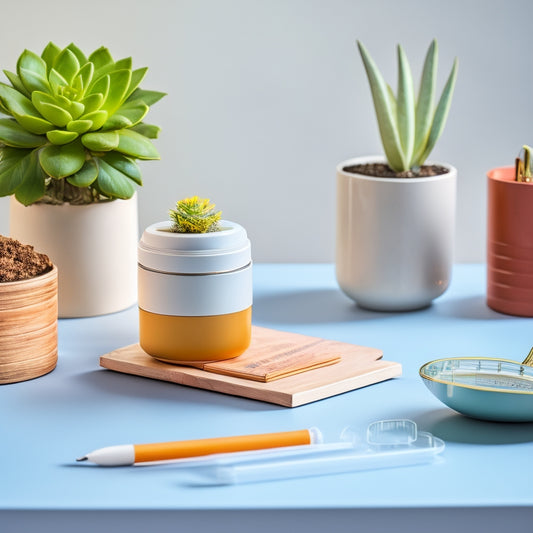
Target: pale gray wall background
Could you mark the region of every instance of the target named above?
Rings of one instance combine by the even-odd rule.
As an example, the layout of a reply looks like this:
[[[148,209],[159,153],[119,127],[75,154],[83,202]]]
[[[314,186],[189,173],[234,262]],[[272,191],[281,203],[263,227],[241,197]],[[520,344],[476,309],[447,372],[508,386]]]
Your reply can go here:
[[[164,128],[157,144],[162,161],[142,163],[145,186],[139,191],[141,228],[163,219],[176,200],[194,194],[211,198],[227,218],[245,225],[251,237],[255,261],[321,262],[334,261],[335,221],[335,167],[338,162],[356,156],[382,152],[368,86],[354,40],[362,39],[392,86],[396,85],[396,43],[403,43],[417,79],[428,44],[436,36],[440,47],[439,92],[457,55],[460,61],[459,75],[448,123],[431,159],[452,163],[459,172],[456,261],[485,261],[486,170],[512,163],[522,144],[533,143],[533,61],[531,53],[532,2],[525,0],[136,0],[41,0],[3,1],[0,41],[0,68],[14,70],[18,55],[26,48],[40,52],[50,39],[62,47],[73,41],[87,52],[106,44],[116,59],[132,55],[135,67],[148,66],[150,70],[141,87],[169,92],[167,97],[153,107],[147,120]],[[0,234],[8,231],[8,200],[0,198]]]

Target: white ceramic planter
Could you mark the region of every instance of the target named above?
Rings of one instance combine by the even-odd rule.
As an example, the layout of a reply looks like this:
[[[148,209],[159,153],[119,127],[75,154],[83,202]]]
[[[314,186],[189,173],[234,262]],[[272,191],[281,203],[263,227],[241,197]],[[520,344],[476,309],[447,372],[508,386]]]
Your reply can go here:
[[[251,245],[244,228],[234,222],[221,220],[220,231],[199,234],[175,233],[171,231],[171,222],[162,222],[151,225],[144,231],[138,247],[139,327],[140,345],[148,354],[163,361],[177,363],[221,360],[236,357],[245,351],[251,341],[252,287],[252,272]]]
[[[382,162],[384,158],[375,156],[352,159],[339,164],[337,168],[337,224],[336,269],[337,280],[343,292],[364,308],[383,311],[405,311],[426,307],[446,290],[449,284],[453,258],[455,222],[456,169],[448,165],[437,163],[449,169],[448,174],[424,178],[377,178],[347,172],[343,170],[346,166],[375,162]]]
[[[10,205],[10,236],[30,245],[48,255],[59,271],[58,297],[59,317],[89,317],[119,311],[133,305],[137,299],[137,282],[136,278],[138,225],[137,195],[128,200],[117,200],[80,206],[67,204],[59,205],[37,204],[25,207],[12,197]]]

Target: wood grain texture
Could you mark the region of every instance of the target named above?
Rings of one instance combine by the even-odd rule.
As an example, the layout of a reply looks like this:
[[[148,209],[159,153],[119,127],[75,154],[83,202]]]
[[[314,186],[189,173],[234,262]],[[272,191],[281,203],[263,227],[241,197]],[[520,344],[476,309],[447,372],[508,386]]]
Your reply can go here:
[[[110,370],[174,383],[232,395],[245,397],[288,407],[294,407],[336,395],[396,377],[401,376],[401,364],[382,360],[382,350],[343,343],[339,343],[344,348],[339,351],[340,359],[338,363],[304,372],[271,382],[260,382],[242,378],[213,373],[197,368],[173,365],[157,361],[145,353],[138,344],[127,346],[101,356],[99,365]]]
[[[52,271],[38,277],[15,282],[0,283],[0,384],[12,383],[36,378],[49,372],[55,368],[57,361],[57,318],[58,314],[57,293],[57,269],[55,266]]]

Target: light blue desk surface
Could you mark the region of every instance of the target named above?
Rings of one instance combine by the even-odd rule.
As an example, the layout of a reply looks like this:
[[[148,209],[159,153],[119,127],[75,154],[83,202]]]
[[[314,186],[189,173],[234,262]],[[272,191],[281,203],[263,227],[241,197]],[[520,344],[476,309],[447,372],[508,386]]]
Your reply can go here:
[[[59,362],[56,371],[39,379],[0,387],[0,532],[7,533],[22,531],[231,531],[355,531],[357,523],[363,531],[448,531],[451,523],[452,531],[495,531],[509,526],[512,531],[533,531],[533,424],[503,424],[471,420],[450,410],[433,397],[418,376],[418,368],[427,361],[446,356],[500,356],[521,361],[533,344],[533,320],[494,313],[485,305],[485,267],[481,265],[456,265],[449,290],[428,309],[404,314],[377,313],[359,309],[337,289],[333,265],[305,264],[254,265],[254,324],[380,348],[385,358],[403,364],[403,377],[292,409],[255,401],[117,373],[98,368],[99,355],[138,341],[137,308],[110,315],[87,319],[62,319],[59,324]],[[365,428],[370,421],[408,417],[447,442],[442,461],[427,465],[240,486],[199,488],[185,485],[176,469],[141,467],[104,468],[75,463],[75,458],[97,448],[115,444],[152,442],[321,427],[327,440],[335,440],[347,424]]]

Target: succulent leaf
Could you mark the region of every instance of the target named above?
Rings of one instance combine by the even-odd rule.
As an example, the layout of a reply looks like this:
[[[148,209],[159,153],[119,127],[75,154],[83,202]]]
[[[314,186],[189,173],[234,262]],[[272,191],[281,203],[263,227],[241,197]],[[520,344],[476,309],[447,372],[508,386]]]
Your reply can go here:
[[[130,198],[135,191],[135,186],[133,181],[127,176],[109,164],[104,160],[100,158],[98,161],[99,171],[97,180],[98,186],[102,192],[113,198]]]
[[[85,97],[81,102],[84,106],[86,115],[99,109],[104,100],[103,94],[97,93]]]
[[[111,131],[107,132],[102,132],[88,133],[82,136],[81,140],[84,146],[90,150],[98,152],[103,151],[108,151],[116,149],[119,144],[119,134],[115,131]]]
[[[36,135],[28,131],[13,119],[5,119],[0,119],[0,142],[8,146],[18,148],[33,148],[41,146],[47,141],[42,135]]]
[[[0,99],[5,108],[12,114],[16,113],[22,115],[40,116],[38,112],[32,103],[31,100],[13,88],[1,83],[0,84]]]
[[[166,95],[166,93],[155,91],[137,89],[128,97],[127,102],[130,103],[137,101],[141,101],[150,106],[156,103]]]
[[[20,92],[25,96],[29,98],[31,98],[31,94],[24,86],[18,75],[6,70],[3,71],[3,72],[11,83],[14,88]]]
[[[69,85],[71,84],[74,77],[79,70],[80,66],[79,62],[75,54],[66,47],[57,57],[54,63],[54,69],[66,80]]]
[[[142,181],[140,169],[134,160],[119,153],[113,151],[104,155],[100,158],[117,170],[119,171],[134,181],[139,185],[142,185]]]
[[[85,133],[89,131],[93,124],[91,120],[73,120],[66,125],[67,130],[75,132],[79,134]]]
[[[52,130],[46,133],[47,138],[53,145],[63,145],[72,142],[80,135],[76,132],[69,131],[63,130]]]
[[[66,48],[72,52],[76,57],[80,65],[85,65],[88,61],[85,55],[74,43],[70,43]]]
[[[160,127],[153,125],[146,124],[141,122],[130,129],[150,139],[154,139],[158,138],[159,133],[161,129]]]
[[[39,156],[40,165],[47,174],[52,177],[58,179],[74,174],[80,170],[85,162],[85,150],[78,140],[69,144],[57,146],[58,145],[50,145],[46,146],[40,151]]]
[[[117,109],[123,101],[131,80],[131,71],[127,70],[118,70],[109,74],[109,79],[110,87],[106,98],[101,107],[103,110],[107,111],[109,115],[112,115]]]
[[[61,50],[59,47],[52,42],[49,42],[43,51],[41,57],[45,62],[47,66],[48,73],[53,67],[55,61]]]
[[[0,196],[7,196],[13,194],[16,189],[21,185],[24,177],[20,170],[24,164],[23,162],[25,158],[31,154],[32,150],[20,149],[8,147],[3,147],[0,162]]]
[[[80,119],[85,120],[90,120],[93,124],[90,130],[93,131],[100,129],[106,121],[108,117],[108,113],[103,110],[98,110],[81,116]]]
[[[92,159],[85,161],[85,162],[80,170],[74,174],[66,178],[68,182],[72,185],[76,187],[89,187],[96,179],[98,175],[98,168],[96,162]]]
[[[18,201],[24,205],[29,205],[37,201],[43,197],[45,193],[45,175],[39,163],[38,152],[34,150],[22,160],[18,171],[22,178],[21,183],[17,188],[15,192],[15,196]]]
[[[88,87],[93,77],[94,73],[94,65],[91,63],[87,63],[82,66],[78,72],[74,81],[79,80],[80,85],[82,93],[84,93]]]
[[[119,136],[119,143],[116,150],[126,155],[145,160],[150,160],[159,159],[160,157],[159,153],[149,139],[138,133],[129,129],[122,129],[117,132]]]
[[[121,129],[126,127],[130,127],[140,122],[145,117],[149,110],[149,106],[141,102],[132,102],[134,103],[125,104],[118,109],[117,112],[110,117],[103,126],[103,130],[110,129]]]
[[[56,105],[47,103],[40,103],[36,105],[36,106],[39,111],[44,118],[49,121],[56,126],[63,127],[67,125],[74,118],[67,111]]]
[[[108,49],[103,46],[91,53],[88,60],[94,64],[95,71],[97,71],[101,68],[114,63],[114,61]]]
[[[90,95],[95,94],[102,94],[103,100],[107,99],[108,94],[110,85],[109,75],[106,75],[99,78],[94,84],[90,85],[88,90],[86,94]]]
[[[47,73],[47,67],[45,61],[34,53],[26,49],[21,55],[17,63],[17,72],[18,76],[27,90],[31,93],[34,90],[40,90],[43,85],[48,86],[48,83],[46,79]]]
[[[12,113],[17,122],[24,128],[30,132],[39,135],[45,134],[47,132],[55,128],[55,126],[50,122],[40,117],[29,115],[20,115],[17,113]]]
[[[148,69],[146,67],[132,71],[131,81],[128,89],[125,95],[125,100],[128,100],[130,96],[138,87],[144,78],[146,74]]]
[[[406,164],[405,157],[402,151],[400,138],[396,121],[391,108],[387,86],[380,72],[364,46],[358,41],[359,50],[366,70],[370,85],[372,94],[381,137],[386,156],[390,167],[396,171],[400,171],[405,170]]]

